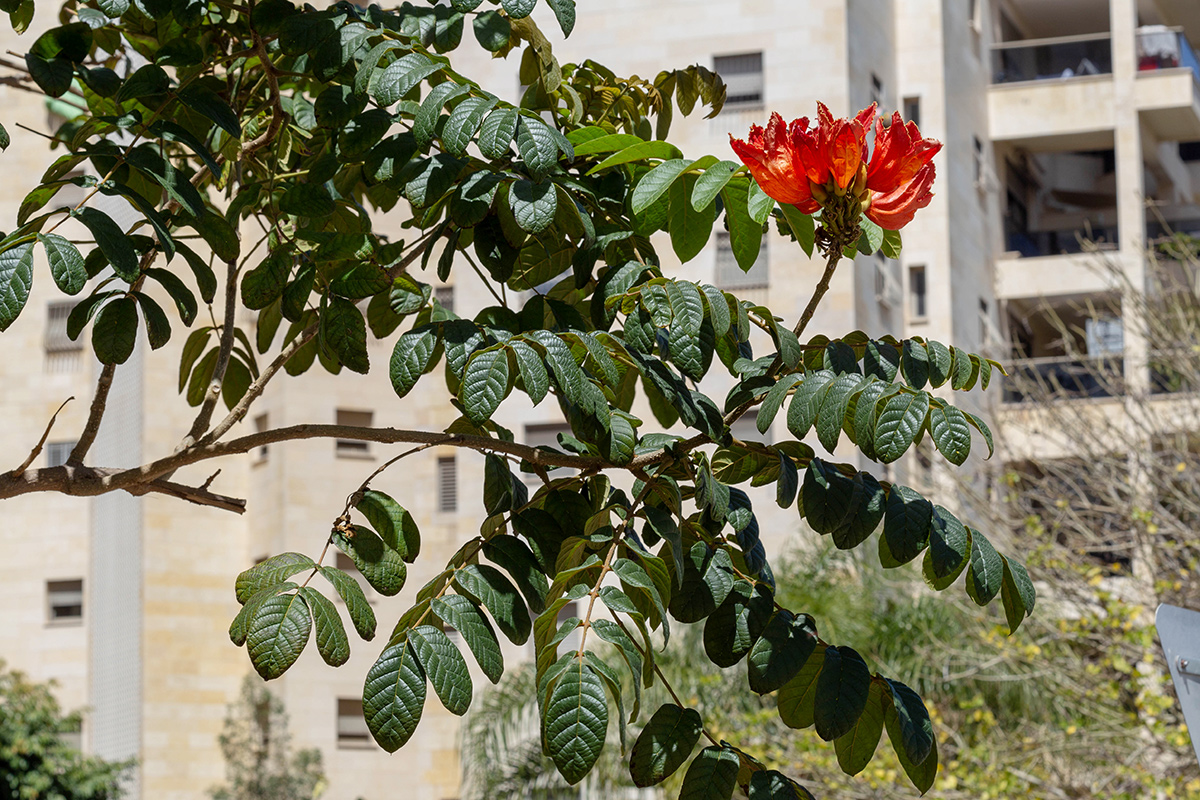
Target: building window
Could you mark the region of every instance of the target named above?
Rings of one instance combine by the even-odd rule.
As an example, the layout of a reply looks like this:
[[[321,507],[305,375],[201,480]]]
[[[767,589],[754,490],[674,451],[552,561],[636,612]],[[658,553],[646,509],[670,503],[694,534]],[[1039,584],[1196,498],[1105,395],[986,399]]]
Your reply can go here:
[[[719,231],[716,238],[716,255],[714,275],[714,284],[721,289],[729,290],[750,289],[766,289],[769,284],[769,268],[766,253],[766,239],[762,243],[757,260],[748,272],[744,272],[738,264],[732,250],[729,233]]]
[[[44,344],[46,371],[51,372],[71,372],[77,370],[82,363],[81,356],[83,348],[82,338],[72,341],[67,334],[67,323],[70,313],[75,305],[74,301],[50,302],[47,307],[46,327],[44,333]]]
[[[724,109],[731,110],[762,107],[764,99],[763,53],[758,52],[714,57],[714,70],[725,82],[727,91]]]
[[[979,298],[979,340],[981,344],[987,344],[991,339],[992,322],[990,318],[989,304],[983,298]]]
[[[984,149],[982,141],[976,136],[973,136],[974,180],[976,188],[981,190],[986,188],[986,176],[987,172],[984,157]]]
[[[442,306],[447,312],[454,313],[454,286],[439,286],[434,288],[434,297],[438,304]]]
[[[574,436],[571,427],[565,422],[528,424],[524,426],[524,444],[533,447],[547,447],[561,452],[562,448],[557,437],[560,433],[569,436]],[[523,473],[522,477],[527,485],[534,487],[540,485],[542,479],[535,473]]]
[[[912,319],[925,319],[927,314],[926,266],[910,266],[909,271],[909,281],[910,315]]]
[[[335,440],[335,454],[340,457],[370,457],[370,443],[362,440],[340,438]],[[373,423],[373,411],[364,411],[337,409],[336,414],[336,424],[340,426],[357,427],[371,427]]]
[[[254,417],[253,422],[255,433],[261,433],[266,432],[269,428],[269,418],[268,414],[262,414]],[[257,449],[257,458],[260,460],[266,460],[268,453],[268,445],[264,444]]]
[[[47,467],[56,467],[65,465],[70,455],[76,444],[76,441],[59,441],[57,442],[50,442],[45,445]]]
[[[920,127],[920,97],[907,97],[903,99],[903,109],[902,114],[906,122],[911,122]]]
[[[55,622],[78,621],[82,619],[83,601],[83,579],[47,581],[47,607],[48,621]]]
[[[79,717],[64,719],[63,724],[58,733],[58,740],[67,747],[75,751],[82,751],[83,740],[82,731],[82,722]]]
[[[361,698],[337,698],[337,746],[341,749],[372,749],[372,740],[369,729],[364,716]]]
[[[878,108],[884,108],[884,91],[883,82],[877,74],[871,73],[871,100]]]
[[[457,468],[455,455],[447,457],[439,457],[436,464],[437,468],[437,495],[438,511],[443,512],[456,512],[458,507],[457,486]]]
[[[876,301],[883,307],[889,309],[896,308],[901,304],[903,297],[901,288],[894,271],[894,262],[888,259],[881,253],[877,253],[875,263],[875,293]]]

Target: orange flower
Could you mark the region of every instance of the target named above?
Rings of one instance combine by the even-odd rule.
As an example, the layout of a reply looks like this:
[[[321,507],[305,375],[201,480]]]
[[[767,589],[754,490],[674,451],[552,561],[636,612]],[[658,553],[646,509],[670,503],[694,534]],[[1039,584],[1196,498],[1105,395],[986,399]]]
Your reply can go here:
[[[747,142],[730,137],[732,148],[744,162],[764,192],[779,202],[795,205],[806,214],[826,207],[830,224],[849,210],[852,221],[861,213],[885,229],[897,230],[910,222],[917,210],[929,205],[935,172],[932,159],[942,145],[933,139],[922,138],[914,122],[905,124],[898,113],[893,115],[891,126],[885,128],[873,105],[849,119],[835,119],[824,104],[818,103],[817,127],[810,128],[807,116],[786,124],[778,113],[773,113],[766,129],[752,125]],[[868,160],[867,132],[875,125],[875,145]]]

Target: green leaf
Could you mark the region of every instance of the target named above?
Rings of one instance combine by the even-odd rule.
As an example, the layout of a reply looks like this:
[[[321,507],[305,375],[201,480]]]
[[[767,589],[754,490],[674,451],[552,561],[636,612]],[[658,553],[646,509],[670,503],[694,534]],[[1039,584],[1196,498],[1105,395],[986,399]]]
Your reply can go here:
[[[333,603],[317,590],[307,586],[299,588],[299,593],[308,604],[316,630],[316,640],[319,653],[327,664],[335,667],[340,666],[348,660],[350,655],[349,641],[339,614]]]
[[[874,432],[874,447],[879,460],[890,464],[904,454],[921,432],[930,406],[930,398],[927,393],[919,391],[911,394],[904,392],[895,395],[886,400],[882,409],[879,413]]]
[[[798,729],[806,728],[814,724],[816,688],[819,675],[823,667],[826,646],[818,645],[797,674],[778,691],[777,704],[781,720],[790,727]]]
[[[499,535],[491,537],[484,546],[483,551],[486,558],[506,570],[519,587],[533,613],[541,613],[544,609],[549,586],[546,575],[542,572],[532,551],[522,540],[510,535]]]
[[[229,222],[222,215],[207,211],[199,216],[190,218],[188,222],[200,235],[213,251],[218,258],[226,262],[236,260],[240,253],[240,244],[237,233]]]
[[[658,785],[682,766],[690,756],[701,735],[703,723],[698,712],[668,703],[656,710],[635,741],[631,753],[629,767],[634,784],[640,788]]]
[[[385,649],[366,676],[363,698],[364,715],[371,733],[380,746],[389,752],[395,752],[409,740],[420,721],[426,696],[426,679],[413,647],[406,639]]]
[[[186,326],[190,326],[198,313],[198,306],[195,296],[177,275],[164,269],[158,268],[147,268],[143,274],[159,283],[167,292],[175,303],[181,319]]]
[[[536,234],[548,228],[554,221],[557,210],[557,194],[552,183],[536,183],[521,179],[513,184],[509,193],[509,203],[517,224],[525,231]]]
[[[957,518],[941,505],[935,505],[930,529],[929,548],[926,554],[924,569],[926,579],[937,590],[944,589],[956,580],[968,562],[970,553],[970,536],[967,530]]]
[[[936,388],[946,383],[951,378],[953,362],[950,350],[942,343],[931,340],[926,343],[927,354],[929,358],[929,380],[931,385]]]
[[[1035,589],[1024,566],[1003,556],[1004,568],[1001,597],[1010,631],[1010,635],[1016,631],[1023,619],[1033,611],[1035,600]]]
[[[606,169],[628,163],[645,161],[651,159],[667,159],[662,166],[680,159],[682,154],[678,148],[664,141],[643,141],[638,137],[619,134],[590,142],[575,152],[577,156],[603,152],[605,143],[626,145],[590,169],[587,174],[591,175]],[[684,164],[680,171],[686,169],[692,162],[680,162]],[[638,214],[642,209],[635,206],[633,211]],[[646,205],[652,204],[655,200],[650,200]],[[662,193],[658,192],[655,199]]]
[[[830,647],[825,650],[823,667],[817,680],[814,711],[814,720],[818,735],[827,742],[850,733],[866,705],[871,682],[870,670],[859,654],[850,647]]]
[[[283,594],[268,598],[259,607],[247,630],[247,650],[253,666],[265,681],[280,677],[295,661],[306,646],[312,625],[309,609],[304,599],[298,594]]]
[[[450,114],[442,133],[442,141],[446,151],[456,155],[465,155],[467,146],[478,129],[484,116],[497,106],[498,99],[493,97],[477,97],[471,96],[461,101]]]
[[[806,255],[812,257],[815,239],[815,224],[811,215],[802,213],[796,206],[782,202],[779,206],[785,219]]]
[[[678,800],[732,800],[742,762],[736,752],[730,748],[711,746],[703,749],[689,767],[685,775]]]
[[[90,231],[97,245],[119,277],[131,283],[138,277],[138,256],[129,239],[121,229],[107,214],[90,207],[85,207],[74,214]]]
[[[752,773],[749,784],[748,794],[749,800],[814,800],[813,795],[802,786],[776,770],[760,770]]]
[[[60,97],[69,90],[72,82],[74,66],[71,61],[64,58],[45,58],[29,53],[24,58],[29,75],[43,92],[52,97]]]
[[[655,167],[643,176],[634,189],[631,198],[631,209],[634,214],[638,214],[646,210],[668,191],[671,185],[693,162],[685,159],[673,158]]]
[[[493,159],[502,158],[509,148],[517,129],[519,113],[515,108],[501,107],[491,111],[483,121],[480,127],[477,142],[481,152],[486,158]],[[508,35],[507,28],[503,38],[507,44]]]
[[[532,624],[526,607],[517,590],[505,576],[493,567],[486,565],[469,565],[455,572],[454,581],[460,592],[480,603],[487,609],[503,633],[515,644],[523,644],[528,639]]]
[[[905,379],[913,389],[921,389],[928,383],[930,372],[929,354],[925,346],[918,342],[910,339],[904,341],[900,367]]]
[[[826,450],[833,452],[836,447],[844,426],[846,412],[852,396],[864,383],[863,376],[852,373],[839,375],[824,392],[817,412],[816,427],[819,441]]]
[[[898,564],[907,563],[917,557],[927,546],[934,512],[933,504],[909,487],[893,484],[887,502],[881,545],[885,545]]]
[[[679,579],[680,585],[671,598],[669,606],[672,616],[682,622],[697,622],[711,615],[726,599],[734,584],[732,566],[727,552],[722,549],[713,551],[705,542],[696,542],[683,560],[684,569]]]
[[[902,247],[901,233],[897,231],[884,229],[880,249],[887,258],[894,259],[900,258]]]
[[[32,286],[33,275],[34,241],[28,241],[11,247],[0,253],[0,331],[6,330],[17,318],[28,299]]]
[[[393,62],[381,71],[375,73],[371,78],[370,90],[380,107],[388,107],[398,102],[423,80],[439,70],[441,66],[432,62],[425,56],[419,53],[409,53]]]
[[[682,180],[675,181],[670,188],[670,205],[668,215],[668,226],[674,251],[682,263],[686,263],[697,256],[708,243],[716,215],[715,204],[709,203],[696,209],[687,198],[695,196],[694,189],[699,181],[694,175],[684,175]]]
[[[509,18],[494,10],[488,10],[477,15],[474,19],[472,24],[474,33],[479,44],[486,50],[497,53],[508,45],[511,35],[511,25]]]
[[[92,344],[97,357],[103,364],[122,364],[130,357],[135,346],[138,326],[137,303],[131,296],[125,296],[114,300],[103,307],[97,317],[92,332]]]
[[[141,292],[133,292],[132,295],[141,309],[146,321],[147,335],[152,350],[159,349],[169,341],[170,335],[170,324],[163,309],[153,299]],[[227,371],[226,382],[229,377]]]
[[[286,552],[272,557],[242,572],[235,581],[235,592],[238,603],[244,605],[257,592],[277,584],[302,571],[315,568],[317,564],[309,557],[300,553]]]
[[[807,616],[796,617],[786,610],[782,609],[775,613],[765,627],[761,636],[750,651],[748,659],[748,674],[750,688],[758,694],[765,694],[780,688],[797,675],[809,659],[817,644],[816,634]]]
[[[245,644],[250,623],[257,614],[260,606],[269,598],[280,594],[298,589],[297,583],[285,582],[271,585],[251,595],[232,621],[229,630],[229,637],[234,644],[239,647]]]
[[[724,602],[707,618],[703,636],[705,652],[713,663],[723,668],[732,667],[748,654],[759,638],[773,611],[772,594],[763,585],[752,585],[745,581],[737,581]]]
[[[763,191],[752,177],[748,185],[747,208],[751,218],[760,225],[766,222],[775,206],[775,201]]]
[[[875,753],[884,727],[884,700],[883,691],[886,684],[881,680],[872,680],[865,705],[853,727],[846,733],[835,740],[835,749],[840,767],[847,775],[856,775],[864,769]]]
[[[344,298],[334,296],[320,319],[322,339],[342,364],[352,371],[365,374],[370,370],[366,344],[366,324],[362,313],[354,303]]]
[[[408,632],[408,641],[416,653],[420,664],[443,705],[453,714],[461,716],[468,710],[472,697],[472,684],[466,663],[459,651],[442,630],[429,625],[421,625]]]
[[[513,19],[520,19],[529,16],[535,6],[536,0],[502,0],[502,5],[506,13]]]
[[[608,709],[602,680],[582,658],[576,657],[553,685],[543,714],[543,736],[547,751],[563,778],[571,785],[577,784],[590,772],[598,757],[603,746],[608,722]]]
[[[228,103],[213,91],[202,86],[193,85],[178,90],[177,97],[182,103],[211,121],[235,139],[240,139],[242,134],[241,126],[237,113],[230,107]]]
[[[440,342],[436,325],[426,325],[403,334],[397,341],[390,363],[390,377],[394,390],[401,399],[410,392],[420,378],[435,362],[434,356],[438,351]]]
[[[970,562],[966,582],[967,593],[976,604],[982,606],[987,605],[1001,590],[1003,584],[1004,562],[989,541],[977,530],[969,529],[971,544]]]
[[[354,524],[346,534],[334,534],[334,542],[342,552],[351,558],[362,575],[375,590],[386,596],[393,596],[399,592],[407,579],[407,569],[398,552],[387,546],[379,536],[369,529]]]
[[[38,234],[37,238],[44,248],[53,278],[60,290],[69,295],[78,294],[87,282],[87,274],[84,268],[84,260],[78,249],[69,240],[59,235],[50,233],[48,234]]]
[[[988,457],[990,458],[994,452],[994,448],[993,437],[990,429],[982,419],[975,415],[967,412],[963,412],[969,421],[983,436],[988,447]]]
[[[504,668],[503,655],[496,636],[489,621],[468,598],[457,595],[447,595],[432,600],[431,607],[432,613],[445,623],[457,630],[466,642],[484,674],[493,683],[497,683],[502,675]]]
[[[885,715],[885,724],[894,749],[905,771],[923,795],[932,784],[936,769],[936,740],[928,712],[917,693],[901,682],[885,679],[889,691],[884,695]],[[932,759],[932,765],[927,764]]]
[[[574,27],[576,20],[576,0],[546,0],[553,11],[562,31],[564,36],[569,37]]]
[[[724,186],[729,182],[740,165],[732,161],[720,161],[707,169],[704,173],[696,178],[691,193],[691,207],[698,212],[712,205],[714,200]]]
[[[945,405],[932,407],[929,413],[930,433],[935,446],[954,465],[963,465],[970,451],[971,438],[969,425],[965,414],[954,406]]]
[[[509,371],[507,348],[499,348],[476,351],[467,362],[459,397],[469,419],[477,423],[481,423],[489,419],[512,388],[512,377]]]
[[[539,179],[545,175],[553,168],[557,161],[559,149],[557,133],[539,118],[522,115],[519,119],[516,140],[519,152],[532,176]]]
[[[359,636],[366,641],[371,641],[374,637],[377,624],[375,614],[358,581],[342,571],[332,567],[323,567],[319,571],[330,583],[346,605],[347,612]]]
[[[543,360],[531,346],[524,342],[515,340],[510,343],[510,347],[516,359],[525,391],[535,406],[545,398],[549,388],[549,376]]]
[[[386,545],[397,552],[407,563],[413,563],[420,551],[420,537],[418,527],[411,514],[387,494],[374,490],[366,490],[355,506],[367,519]]]

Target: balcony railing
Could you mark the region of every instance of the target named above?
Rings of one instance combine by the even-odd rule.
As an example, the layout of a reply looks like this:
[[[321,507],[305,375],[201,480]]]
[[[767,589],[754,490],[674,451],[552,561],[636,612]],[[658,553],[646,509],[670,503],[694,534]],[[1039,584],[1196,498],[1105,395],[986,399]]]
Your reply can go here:
[[[1111,34],[1103,33],[998,43],[992,47],[993,70],[993,83],[998,84],[1017,82],[1069,78],[1080,76],[1110,74],[1112,70]]]
[[[1181,28],[1161,26],[1146,26],[1137,30],[1138,71],[1149,71],[1163,69],[1186,68],[1191,71],[1195,80],[1200,83],[1200,59]]]
[[[1054,399],[1104,398],[1124,395],[1124,371],[1123,358],[1119,353],[1093,357],[1081,356],[1045,357],[1013,360],[1009,366],[1009,375],[1003,382],[1003,401],[1009,403]]]
[[[1114,226],[1105,226],[1043,231],[1006,231],[1006,250],[1020,253],[1024,257],[1056,256],[1083,252],[1083,242],[1091,242],[1101,249],[1115,249],[1118,244],[1118,229]]]

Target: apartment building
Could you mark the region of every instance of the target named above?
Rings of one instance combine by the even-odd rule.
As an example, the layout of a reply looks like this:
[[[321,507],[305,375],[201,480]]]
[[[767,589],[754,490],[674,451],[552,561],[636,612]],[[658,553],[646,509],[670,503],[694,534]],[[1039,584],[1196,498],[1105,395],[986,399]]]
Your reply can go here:
[[[728,156],[728,133],[740,136],[774,110],[789,118],[813,114],[818,99],[843,116],[874,102],[918,122],[925,134],[942,140],[935,200],[905,230],[901,260],[861,257],[841,267],[810,329],[836,336],[852,331],[917,335],[1004,357],[1009,335],[1023,344],[1019,370],[1068,371],[1079,352],[1062,353],[1038,315],[1042,297],[1069,315],[1084,295],[1111,296],[1115,290],[1088,267],[1073,232],[1090,229],[1135,281],[1141,280],[1148,229],[1144,200],[1152,197],[1167,220],[1200,219],[1192,183],[1200,177],[1200,67],[1187,40],[1200,41],[1200,6],[1189,0],[580,0],[575,34],[555,44],[560,61],[592,58],[623,74],[655,75],[661,68],[700,62],[722,74],[730,88],[728,105],[716,119],[677,118],[671,139],[687,154]],[[129,798],[197,800],[224,776],[216,737],[249,663],[225,636],[234,613],[233,578],[256,560],[288,549],[316,555],[349,493],[394,450],[352,441],[311,440],[280,444],[223,464],[213,487],[250,501],[244,517],[158,496],[81,499],[42,494],[5,501],[0,509],[0,658],[40,680],[56,679],[64,706],[86,709],[81,746],[107,758],[139,758]],[[431,699],[418,736],[392,756],[369,740],[358,703],[363,677],[415,592],[481,523],[482,458],[461,451],[432,449],[406,460],[375,482],[411,510],[423,533],[423,552],[399,598],[372,597],[382,633],[373,643],[353,643],[350,663],[332,671],[310,650],[273,688],[287,704],[294,744],[323,750],[331,800],[404,796],[419,800],[451,800],[458,792],[457,720]],[[0,431],[0,452],[18,464],[62,400],[74,395],[54,427],[42,463],[61,464],[81,428],[98,369],[89,352],[65,338],[66,305],[40,273],[22,318],[3,336],[25,356],[0,362],[0,403],[9,424]],[[242,429],[321,421],[440,430],[457,416],[433,378],[401,403],[394,397],[384,369],[392,341],[371,343],[372,375],[329,376],[320,370],[272,384]],[[93,452],[96,463],[130,466],[172,451],[190,425],[189,409],[177,395],[177,366],[184,337],[177,331],[168,347],[152,353],[142,345],[118,372],[110,411]],[[776,313],[793,320],[803,308],[822,268],[780,237],[768,236],[755,268],[742,274],[719,227],[704,253],[681,267],[663,245],[664,269],[767,301]],[[51,123],[41,98],[0,85],[13,145],[0,159],[11,189],[0,198],[0,218],[12,218],[37,165],[48,161],[44,140],[15,130],[10,121],[45,130]],[[1120,358],[1129,387],[1150,385],[1146,349],[1117,314],[1086,322],[1086,357]],[[498,61],[468,44],[452,56],[458,69],[510,101],[519,93],[516,58]],[[496,419],[530,443],[552,442],[564,421],[552,402],[530,409],[514,396]],[[484,288],[462,269],[444,283],[427,276],[442,304],[465,316],[490,303]],[[758,508],[769,549],[797,539],[801,521],[764,501]],[[917,452],[888,473],[915,482],[932,480],[933,462]],[[1021,396],[993,393],[1002,413],[1021,421]],[[1047,457],[1031,436],[1010,457]],[[510,662],[529,654],[509,647]]]

